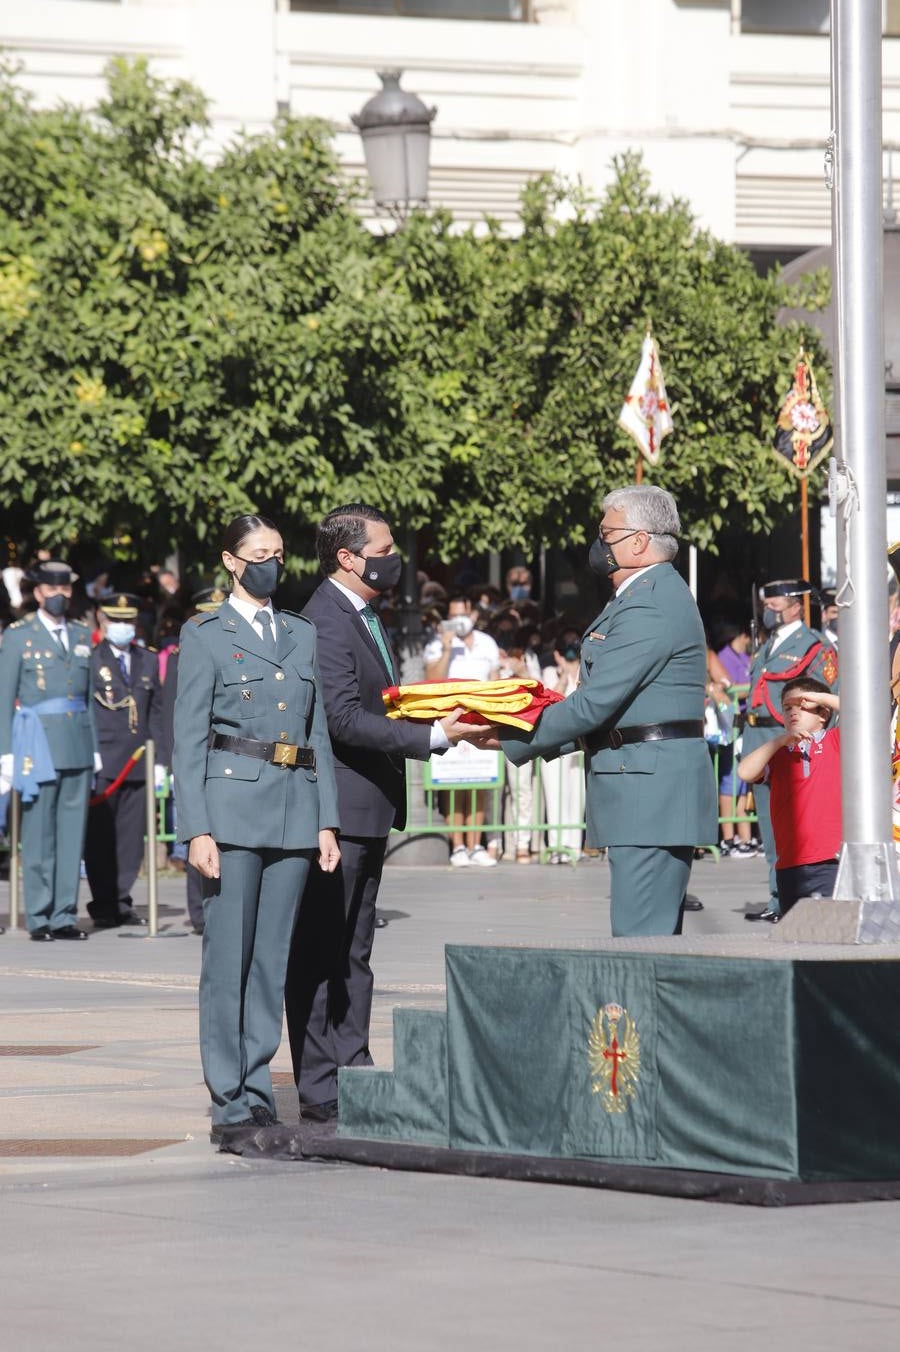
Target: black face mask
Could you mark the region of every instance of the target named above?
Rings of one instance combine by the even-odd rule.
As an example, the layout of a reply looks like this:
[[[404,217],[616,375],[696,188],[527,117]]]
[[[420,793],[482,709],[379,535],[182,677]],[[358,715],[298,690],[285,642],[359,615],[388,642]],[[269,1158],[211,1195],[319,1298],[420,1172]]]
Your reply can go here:
[[[610,577],[619,570],[620,566],[616,560],[611,547],[598,536],[591,545],[588,556],[588,564],[592,571],[601,578],[606,578]]]
[[[572,641],[574,642],[567,643],[565,647],[561,649],[560,655],[566,660],[571,661],[577,660],[580,656],[581,650],[581,643]]]
[[[399,583],[402,575],[403,561],[401,555],[395,552],[384,556],[358,556],[363,560],[364,568],[360,579],[374,591],[381,593],[390,590]]]
[[[65,615],[68,608],[69,602],[68,598],[62,594],[58,593],[45,599],[42,604],[42,608],[46,613],[55,618],[60,618]]]
[[[246,561],[236,554],[235,557],[246,563],[243,574],[237,579],[242,587],[254,598],[263,599],[271,597],[277,587],[284,566],[274,555],[263,561]]]

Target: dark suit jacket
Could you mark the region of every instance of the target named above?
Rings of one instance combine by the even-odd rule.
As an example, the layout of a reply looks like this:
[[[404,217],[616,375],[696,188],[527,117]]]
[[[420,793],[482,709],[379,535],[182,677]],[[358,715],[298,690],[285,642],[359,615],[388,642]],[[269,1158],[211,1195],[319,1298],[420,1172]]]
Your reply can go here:
[[[127,685],[122,676],[117,657],[106,640],[102,640],[91,653],[91,696],[100,754],[102,758],[102,777],[110,780],[116,777],[132,754],[151,736],[157,745],[156,757],[160,761],[161,719],[161,695],[157,654],[132,643],[130,650],[130,677]],[[153,772],[153,764],[147,765],[145,756],[135,764],[129,776],[129,783],[143,783]],[[108,705],[120,705],[130,694],[136,704],[136,724],[132,731],[128,707],[109,708]]]
[[[341,832],[350,836],[387,836],[392,828],[403,829],[406,819],[405,758],[425,760],[430,756],[430,726],[386,718],[381,691],[399,678],[395,666],[393,676],[389,676],[371,634],[353,604],[329,579],[323,580],[301,613],[315,624],[318,634],[318,653],[328,725],[334,753]],[[390,642],[382,629],[389,652]]]

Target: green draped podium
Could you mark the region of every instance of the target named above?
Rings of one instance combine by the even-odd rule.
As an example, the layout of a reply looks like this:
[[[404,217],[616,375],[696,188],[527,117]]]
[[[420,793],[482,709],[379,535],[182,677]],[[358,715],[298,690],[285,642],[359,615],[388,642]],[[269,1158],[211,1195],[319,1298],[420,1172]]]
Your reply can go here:
[[[484,1152],[801,1180],[900,1179],[900,957],[854,955],[834,961],[820,948],[813,958],[712,956],[671,952],[672,941],[663,941],[659,952],[555,950],[451,946],[446,949],[447,1012],[395,1010],[395,1071],[341,1071],[339,1136]]]

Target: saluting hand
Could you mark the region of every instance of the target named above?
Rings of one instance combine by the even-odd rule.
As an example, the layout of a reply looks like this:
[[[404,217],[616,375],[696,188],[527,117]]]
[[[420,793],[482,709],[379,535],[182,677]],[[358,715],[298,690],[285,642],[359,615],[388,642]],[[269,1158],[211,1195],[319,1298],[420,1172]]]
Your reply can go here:
[[[340,851],[336,837],[333,831],[329,829],[325,829],[318,832],[319,852],[318,864],[321,870],[328,873],[335,871],[341,859]]]
[[[207,834],[192,838],[190,842],[188,860],[205,878],[216,879],[220,877],[220,871],[219,852],[216,844],[211,835]]]

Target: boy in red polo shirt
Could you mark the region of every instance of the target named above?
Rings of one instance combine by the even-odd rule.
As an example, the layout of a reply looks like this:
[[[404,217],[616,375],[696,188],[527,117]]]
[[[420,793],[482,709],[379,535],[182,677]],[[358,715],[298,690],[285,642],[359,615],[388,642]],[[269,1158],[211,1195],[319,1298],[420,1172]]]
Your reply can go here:
[[[786,682],[781,697],[786,731],[742,758],[740,765],[741,778],[748,783],[768,782],[770,789],[770,811],[776,850],[776,881],[782,917],[800,897],[832,897],[842,839],[840,753],[840,730],[826,727],[832,712],[839,708],[839,698],[823,683],[811,677],[801,676]]]

